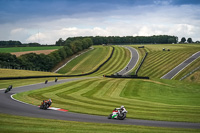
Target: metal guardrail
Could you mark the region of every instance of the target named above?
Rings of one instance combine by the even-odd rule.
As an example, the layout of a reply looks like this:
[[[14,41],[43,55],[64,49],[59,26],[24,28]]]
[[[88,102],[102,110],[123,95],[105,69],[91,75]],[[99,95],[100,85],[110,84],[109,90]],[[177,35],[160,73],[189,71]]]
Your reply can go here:
[[[104,75],[104,77],[113,78],[128,78],[141,79],[151,79],[149,77],[145,77],[134,75],[115,75],[107,76],[109,75]]]
[[[179,78],[180,81],[186,78],[192,74],[196,71],[200,69],[200,66],[196,68],[184,76],[180,79]]]
[[[135,74],[136,76],[141,67],[144,61],[148,54],[148,53],[147,51],[139,66],[136,70]]]

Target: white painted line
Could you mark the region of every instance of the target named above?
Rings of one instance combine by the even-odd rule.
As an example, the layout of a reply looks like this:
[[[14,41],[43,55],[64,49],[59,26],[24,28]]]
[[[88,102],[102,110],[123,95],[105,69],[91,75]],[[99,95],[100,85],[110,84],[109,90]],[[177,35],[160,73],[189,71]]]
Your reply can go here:
[[[13,96],[17,94],[13,94],[10,96],[12,100],[13,99],[15,101],[25,104],[34,106],[36,105],[34,105],[20,101],[14,98]]]
[[[25,104],[33,106],[38,107],[38,106],[27,103],[21,101],[14,98],[13,96],[17,94],[13,94],[10,96],[12,100],[13,99],[15,101]],[[54,107],[50,107],[47,109],[53,110],[65,112],[69,111],[64,109]]]

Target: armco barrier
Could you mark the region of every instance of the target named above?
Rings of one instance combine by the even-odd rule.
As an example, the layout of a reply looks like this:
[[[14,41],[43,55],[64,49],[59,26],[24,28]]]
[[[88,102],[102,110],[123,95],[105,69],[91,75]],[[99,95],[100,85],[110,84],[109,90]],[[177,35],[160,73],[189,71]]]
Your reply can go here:
[[[41,78],[56,77],[73,77],[80,76],[84,76],[92,74],[96,72],[106,63],[112,58],[115,48],[113,47],[111,48],[113,48],[111,53],[108,59],[99,66],[98,68],[91,72],[83,74],[73,75],[54,75],[40,76],[31,76],[17,77],[0,77],[0,80],[17,79],[24,79],[37,78]]]
[[[140,79],[151,79],[148,77],[143,77],[135,75],[113,75],[107,76],[109,75],[104,75],[104,77],[113,78],[127,78]]]
[[[143,63],[148,54],[148,52],[146,52],[146,53],[140,64],[135,73],[136,76]]]

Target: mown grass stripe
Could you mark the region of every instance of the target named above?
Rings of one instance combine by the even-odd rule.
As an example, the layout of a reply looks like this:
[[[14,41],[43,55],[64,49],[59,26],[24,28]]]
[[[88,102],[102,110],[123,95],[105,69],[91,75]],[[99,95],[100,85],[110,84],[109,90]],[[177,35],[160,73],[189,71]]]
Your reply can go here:
[[[60,107],[75,112],[79,112],[93,114],[104,115],[108,115],[112,109],[121,105],[125,105],[129,112],[128,117],[131,118],[164,120],[168,120],[185,121],[185,120],[190,121],[197,122],[200,117],[200,108],[196,102],[195,104],[191,98],[192,97],[198,101],[198,95],[195,91],[199,92],[193,88],[199,88],[197,85],[192,87],[183,85],[182,83],[167,83],[159,81],[160,82],[151,81],[127,79],[116,79],[98,78],[96,79],[82,80],[46,88],[39,90],[32,91],[28,96],[34,99],[51,97],[53,101],[53,105],[56,107]],[[192,101],[181,101],[186,94],[189,99]],[[195,92],[187,91],[188,87],[192,88]],[[173,117],[171,118],[166,118],[167,114]],[[150,116],[148,115],[154,115],[157,114],[156,117]],[[176,97],[177,92],[180,96]],[[173,104],[171,104],[175,102],[179,105]],[[173,99],[169,100],[171,96]],[[184,104],[180,106],[181,102]],[[195,105],[197,106],[192,106],[192,104]],[[183,90],[187,92],[183,92]]]

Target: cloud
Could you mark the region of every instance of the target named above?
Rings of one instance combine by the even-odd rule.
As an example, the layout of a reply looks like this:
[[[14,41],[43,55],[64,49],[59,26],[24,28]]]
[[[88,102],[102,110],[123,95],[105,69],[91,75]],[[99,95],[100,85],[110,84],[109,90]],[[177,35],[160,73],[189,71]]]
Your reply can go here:
[[[172,0],[154,0],[154,2],[153,0],[154,4],[159,5],[168,5],[172,3]]]
[[[96,35],[105,36],[134,36],[138,35],[143,36],[158,35],[162,34],[169,35],[174,35],[179,37],[179,39],[183,37],[192,37],[193,40],[200,40],[200,24],[200,18],[199,14],[200,10],[199,5],[172,5],[174,1],[168,0],[161,1],[159,0],[154,0],[154,3],[148,4],[138,4],[134,5],[132,2],[129,6],[129,2],[125,1],[125,4],[119,5],[113,5],[114,8],[106,9],[111,6],[105,7],[90,11],[85,7],[78,11],[70,14],[66,14],[62,13],[58,15],[53,14],[53,15],[48,14],[47,16],[36,16],[10,23],[0,23],[0,28],[2,32],[0,34],[0,40],[19,40],[24,43],[27,42],[38,42],[44,44],[53,44],[60,38],[66,39],[67,37],[80,36],[98,36]],[[105,0],[100,4],[105,6]],[[95,8],[100,6],[94,5]],[[84,3],[76,6],[84,5]],[[88,6],[92,8],[92,5]],[[136,3],[140,1],[135,1]],[[72,6],[70,9],[74,7]]]

